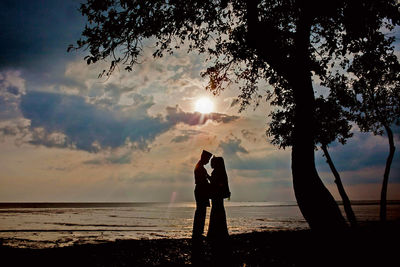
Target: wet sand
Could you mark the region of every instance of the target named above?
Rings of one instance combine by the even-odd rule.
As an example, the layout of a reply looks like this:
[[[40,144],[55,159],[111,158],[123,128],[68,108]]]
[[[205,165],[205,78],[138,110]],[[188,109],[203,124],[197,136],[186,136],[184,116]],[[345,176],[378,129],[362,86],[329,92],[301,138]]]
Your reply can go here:
[[[247,234],[232,235],[229,242],[230,254],[223,262],[223,266],[398,266],[398,260],[400,233],[400,222],[392,222],[385,224],[375,223],[362,226],[358,229],[353,229],[338,233],[318,233],[307,230],[267,232],[255,232]],[[1,266],[126,266],[191,266],[191,239],[160,239],[156,240],[121,240],[100,244],[94,244],[76,245],[68,247],[44,249],[29,249],[0,246]],[[209,240],[205,240],[204,245],[205,251],[200,266],[214,266]],[[221,266],[220,262],[217,266]]]

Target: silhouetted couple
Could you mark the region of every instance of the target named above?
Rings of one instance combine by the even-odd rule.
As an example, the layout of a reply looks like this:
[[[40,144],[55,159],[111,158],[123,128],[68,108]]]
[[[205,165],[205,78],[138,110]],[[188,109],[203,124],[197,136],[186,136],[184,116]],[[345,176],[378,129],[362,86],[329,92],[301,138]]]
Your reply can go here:
[[[224,198],[230,198],[230,193],[228,183],[228,179],[223,158],[214,156],[210,152],[203,150],[200,161],[196,165],[194,172],[195,184],[195,188],[194,192],[196,203],[196,209],[194,218],[192,238],[193,246],[192,257],[194,262],[201,261],[203,250],[203,236],[206,214],[207,207],[210,207],[210,198],[212,201],[212,206],[210,216],[207,238],[211,244],[213,260],[217,263],[225,257],[229,251],[229,247],[228,240],[229,236],[227,226],[226,215],[224,207]],[[210,162],[210,158],[213,170],[210,177],[207,172],[204,166]]]

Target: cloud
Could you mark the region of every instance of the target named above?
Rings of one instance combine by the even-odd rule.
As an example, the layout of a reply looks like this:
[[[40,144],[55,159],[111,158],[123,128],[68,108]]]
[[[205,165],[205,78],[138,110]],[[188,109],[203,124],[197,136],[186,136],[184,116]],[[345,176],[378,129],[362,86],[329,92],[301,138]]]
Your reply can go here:
[[[68,142],[67,136],[64,133],[60,132],[47,132],[44,128],[40,127],[38,127],[31,130],[31,139],[29,142],[32,144],[38,145],[42,145],[48,147],[61,147],[59,148],[68,147],[74,147],[74,144]]]
[[[160,117],[143,117],[140,110],[141,116],[137,117],[133,116],[129,116],[119,111],[112,111],[86,102],[84,98],[77,96],[38,92],[30,92],[22,97],[21,108],[24,117],[31,120],[31,129],[42,128],[45,134],[42,134],[44,138],[53,133],[61,133],[65,135],[65,146],[72,146],[78,149],[94,152],[99,149],[109,147],[113,148],[122,146],[129,142],[133,142],[137,147],[142,149],[146,147],[148,143],[154,140],[157,135],[164,132],[170,128],[171,124],[165,121]],[[48,144],[43,138],[32,142],[38,145],[40,140],[43,145]]]
[[[379,167],[384,168],[389,150],[388,140],[386,136],[375,136],[370,133],[365,133],[355,132],[353,137],[344,145],[339,145],[335,144],[327,149],[335,165],[339,172],[361,170],[368,167]],[[325,158],[320,150],[316,154],[316,163],[319,170],[324,171],[330,171],[330,170]],[[398,165],[398,161],[395,160],[399,158],[400,153],[396,151],[392,166]]]
[[[230,136],[225,140],[221,141],[219,145],[226,163],[229,168],[240,170],[254,170],[258,172],[263,171],[263,175],[270,170],[275,171],[286,170],[290,170],[290,158],[287,157],[287,153],[277,153],[276,151],[266,148],[264,153],[259,153],[256,155],[251,151],[247,150],[242,144],[242,140],[234,136]]]
[[[167,115],[167,120],[176,124],[181,122],[182,123],[187,124],[192,126],[197,125],[201,125],[205,124],[209,120],[214,121],[218,123],[228,123],[239,119],[239,116],[230,115],[219,113],[215,113],[203,114],[199,112],[189,113],[191,112],[185,112],[179,108],[179,105],[174,107],[166,107]]]
[[[82,162],[85,164],[92,165],[117,164],[130,164],[132,159],[132,151],[128,151],[121,154],[122,153],[112,153],[109,155],[105,156],[101,158],[96,158]]]
[[[386,136],[375,136],[371,133],[362,133],[356,131],[351,139],[344,145],[335,145],[328,148],[328,150],[335,166],[339,173],[345,186],[356,186],[364,184],[377,184],[380,189],[382,181],[386,162],[389,152],[389,148],[388,141]],[[321,151],[316,152],[316,163],[317,169],[326,184],[334,184],[334,179],[326,160]],[[389,183],[392,184],[400,183],[400,153],[396,150],[392,163],[389,176]],[[389,184],[389,190],[392,187]]]
[[[247,140],[251,142],[257,142],[258,140],[257,135],[253,132],[246,129],[242,129],[241,132],[243,137]]]
[[[135,97],[140,97],[140,95],[134,94],[134,89],[130,87],[126,87],[112,83],[109,83],[102,87],[97,86],[93,86],[88,93],[88,98],[90,103],[98,105],[105,107],[112,107],[120,104],[121,99],[121,95],[124,94],[131,93],[129,95],[130,101],[135,100]],[[155,103],[151,103],[152,106]],[[142,101],[139,102],[142,103]]]
[[[180,143],[188,141],[191,137],[199,134],[203,132],[202,131],[192,130],[181,130],[181,133],[183,134],[175,136],[171,141],[171,142],[176,143]]]
[[[190,136],[188,135],[179,135],[181,136],[177,136],[172,139],[171,142],[177,143],[181,143],[189,140],[190,138]]]
[[[203,116],[199,113],[185,112],[178,107],[166,107],[167,115],[164,117],[160,115],[150,116],[147,111],[154,104],[152,97],[132,94],[133,104],[125,106],[119,106],[114,109],[109,109],[89,103],[79,96],[40,92],[29,92],[22,96],[20,106],[23,116],[31,121],[30,127],[32,132],[31,144],[61,147],[68,147],[93,152],[108,148],[115,148],[129,145],[133,148],[145,150],[156,137],[180,123],[192,126],[205,124],[209,120],[218,123],[228,123],[239,118],[236,116],[231,116],[224,114],[214,113]],[[193,131],[185,134],[193,134]]]
[[[16,71],[6,71],[4,72],[0,72],[0,120],[14,119],[20,116],[19,107],[19,103],[22,95],[25,94],[25,82],[20,76],[20,72]]]
[[[223,152],[223,155],[229,157],[237,156],[238,153],[242,153],[247,154],[249,153],[241,144],[242,141],[240,139],[233,136],[224,141],[221,141],[219,145]]]
[[[29,136],[31,134],[29,129],[30,121],[26,119],[20,118],[19,119],[4,121],[0,123],[0,141],[4,141],[6,137],[10,136],[14,137],[14,141],[17,146],[22,145],[20,144],[24,143],[25,137]]]

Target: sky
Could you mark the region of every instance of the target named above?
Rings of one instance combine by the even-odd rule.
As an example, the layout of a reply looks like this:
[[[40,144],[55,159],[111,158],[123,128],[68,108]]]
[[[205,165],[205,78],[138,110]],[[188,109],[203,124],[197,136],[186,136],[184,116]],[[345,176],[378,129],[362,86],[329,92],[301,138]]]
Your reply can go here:
[[[8,202],[141,201],[194,201],[193,191],[194,187],[193,169],[204,149],[225,159],[233,201],[294,201],[290,164],[290,149],[280,150],[270,144],[266,132],[270,107],[266,101],[255,109],[251,107],[240,113],[235,101],[239,89],[233,84],[217,97],[204,89],[208,81],[199,75],[206,65],[204,56],[182,50],[160,59],[153,59],[150,45],[144,48],[142,61],[131,73],[118,68],[109,79],[97,77],[107,63],[102,62],[88,66],[84,60],[85,51],[67,53],[67,47],[78,39],[86,21],[78,12],[79,1],[45,0],[26,1],[18,0],[2,0],[0,7],[0,202]],[[388,151],[387,136],[377,136],[367,133],[361,133],[354,127],[354,136],[346,145],[332,144],[329,149],[351,200],[375,200],[380,198],[381,183]],[[400,199],[400,154],[397,148],[389,177],[388,199]],[[336,199],[340,199],[329,168],[320,151],[316,151],[317,168],[324,183]],[[214,109],[209,115],[196,112],[196,101],[207,96],[214,104]],[[399,144],[399,129],[395,128],[395,144]]]

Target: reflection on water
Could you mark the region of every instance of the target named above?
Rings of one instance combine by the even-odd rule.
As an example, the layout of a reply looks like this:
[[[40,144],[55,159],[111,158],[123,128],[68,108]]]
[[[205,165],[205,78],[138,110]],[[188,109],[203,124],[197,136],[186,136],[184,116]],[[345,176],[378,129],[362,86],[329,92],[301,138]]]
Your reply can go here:
[[[119,239],[187,238],[191,236],[193,217],[195,207],[194,203],[52,203],[0,203],[0,234],[1,242],[6,245],[24,247],[45,247],[66,246],[74,244],[102,242]],[[307,229],[308,225],[303,218],[295,202],[225,202],[229,230],[231,234],[270,230],[286,230]],[[378,202],[358,202],[352,205],[357,217],[361,221],[374,221],[379,219],[379,207]],[[400,202],[391,202],[388,206],[388,217],[391,221],[400,219]]]

